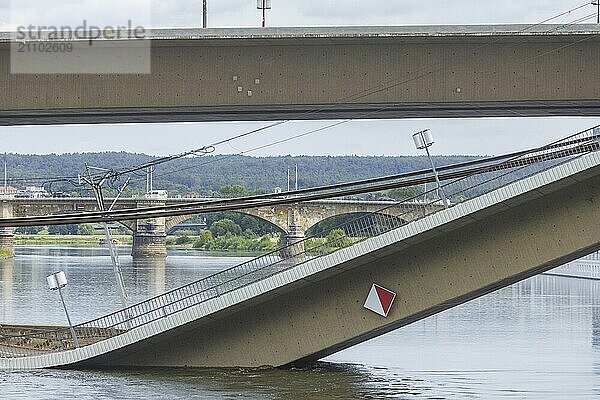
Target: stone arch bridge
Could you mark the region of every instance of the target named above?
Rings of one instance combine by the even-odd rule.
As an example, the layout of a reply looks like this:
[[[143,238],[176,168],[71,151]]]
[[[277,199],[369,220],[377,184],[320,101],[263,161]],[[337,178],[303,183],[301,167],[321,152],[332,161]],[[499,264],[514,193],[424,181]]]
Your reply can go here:
[[[378,212],[399,218],[408,222],[435,211],[443,206],[415,202],[398,204],[386,201],[336,200],[317,200],[286,205],[254,207],[234,211],[256,217],[273,225],[281,232],[284,244],[291,244],[302,239],[309,228],[328,218],[345,214]],[[140,219],[120,222],[133,232],[132,256],[137,257],[166,257],[166,232],[178,224],[193,217],[191,215]],[[96,211],[97,207],[94,198],[0,198],[0,217],[5,218],[53,214],[79,211]],[[177,198],[158,198],[142,197],[140,198],[124,198],[116,201],[114,209],[129,209],[151,206],[187,204],[191,199]],[[6,229],[0,232],[0,247],[12,249],[13,243],[14,229]],[[217,200],[212,197],[204,200]],[[108,199],[109,204],[113,201]]]

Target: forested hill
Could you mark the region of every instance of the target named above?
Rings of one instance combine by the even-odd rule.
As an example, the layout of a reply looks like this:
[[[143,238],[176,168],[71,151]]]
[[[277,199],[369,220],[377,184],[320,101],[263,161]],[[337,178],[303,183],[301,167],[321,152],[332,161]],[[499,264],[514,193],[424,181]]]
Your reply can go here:
[[[253,157],[233,155],[219,155],[194,158],[184,158],[155,167],[154,189],[167,189],[172,194],[186,194],[190,193],[207,194],[218,191],[226,186],[240,185],[251,191],[271,191],[276,187],[287,188],[287,172],[290,167],[293,182],[294,176],[294,166],[298,165],[299,184],[301,188],[393,174],[419,169],[427,168],[428,164],[427,158],[423,156],[382,157],[378,156],[361,157],[357,156],[303,156]],[[44,183],[42,179],[30,182],[11,180],[17,178],[73,176],[83,172],[85,163],[92,166],[107,168],[122,168],[141,164],[154,159],[149,155],[121,152],[95,153],[52,155],[34,155],[6,154],[4,158],[8,166],[9,184],[19,188],[28,185]],[[434,158],[438,166],[460,162],[476,158],[471,156],[445,156]],[[64,183],[52,184],[51,190],[75,193],[76,188]],[[142,190],[145,186],[145,176],[141,174],[132,188]]]

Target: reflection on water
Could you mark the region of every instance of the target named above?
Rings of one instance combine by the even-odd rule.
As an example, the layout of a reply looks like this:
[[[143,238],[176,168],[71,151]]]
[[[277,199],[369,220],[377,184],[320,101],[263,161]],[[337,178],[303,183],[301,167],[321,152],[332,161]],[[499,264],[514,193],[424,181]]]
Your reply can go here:
[[[112,265],[106,249],[100,248],[47,246],[17,246],[15,259],[2,261],[2,292],[0,296],[3,306],[0,321],[18,323],[55,324],[64,324],[64,316],[57,294],[48,290],[45,277],[50,274],[59,270],[65,270],[69,283],[64,292],[65,298],[73,323],[81,323],[117,310],[121,307]],[[198,252],[188,251],[175,251],[166,260],[146,260],[133,262],[129,247],[119,247],[119,255],[129,302],[133,304],[172,289],[191,282],[247,260],[242,257],[220,257],[192,256]]]
[[[589,399],[600,394],[600,281],[584,280],[542,275],[511,286],[332,356],[310,368],[298,370],[205,370],[161,369],[126,371],[34,371],[0,372],[1,398],[98,399],[175,398],[226,399],[379,399],[484,398]],[[62,324],[65,320],[58,298],[46,288],[45,276],[59,269],[66,270],[70,283],[65,292],[68,306],[76,321],[80,322],[120,308],[110,259],[104,249],[53,247],[18,247],[18,258],[0,263],[2,313],[0,322],[43,323]],[[131,301],[138,301],[239,263],[243,258],[207,257],[195,252],[173,252],[166,262],[132,262],[127,248],[121,248],[124,277]]]

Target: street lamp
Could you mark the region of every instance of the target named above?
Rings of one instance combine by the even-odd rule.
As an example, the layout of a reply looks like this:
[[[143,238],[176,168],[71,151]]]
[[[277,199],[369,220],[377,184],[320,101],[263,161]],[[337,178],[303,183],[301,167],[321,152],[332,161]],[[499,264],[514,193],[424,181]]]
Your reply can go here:
[[[203,0],[203,28],[207,28],[207,0]]]
[[[257,9],[262,10],[262,27],[264,28],[266,25],[266,10],[271,9],[271,0],[257,0]]]
[[[599,23],[600,25],[600,0],[591,0],[591,4],[593,5],[597,5],[598,9],[597,18],[597,23]]]
[[[425,149],[428,157],[431,164],[432,170],[434,174],[438,189],[438,195],[442,200],[444,204],[445,208],[448,208],[449,204],[441,185],[438,174],[436,169],[432,158],[429,151],[429,147],[434,144],[433,136],[429,128],[425,130],[421,131],[414,134],[413,137],[414,142],[417,149]]]
[[[62,293],[61,289],[67,285],[67,281],[65,273],[62,270],[51,275],[47,276],[47,282],[50,290],[58,290],[60,297],[66,316],[69,326],[70,331],[75,347],[79,347],[79,343],[76,334],[69,316],[65,302]]]

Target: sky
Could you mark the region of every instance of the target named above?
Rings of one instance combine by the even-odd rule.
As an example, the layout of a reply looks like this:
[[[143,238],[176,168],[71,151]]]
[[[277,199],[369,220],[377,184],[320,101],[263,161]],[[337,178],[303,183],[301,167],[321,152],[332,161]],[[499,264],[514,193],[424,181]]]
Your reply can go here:
[[[432,150],[437,154],[497,154],[540,145],[600,123],[598,118],[499,118],[493,119],[456,119],[351,121],[337,127],[255,151],[251,149],[329,125],[333,121],[318,121],[290,122],[245,139],[217,147],[217,153],[241,153],[258,156],[279,155],[391,155],[417,154],[411,139],[412,133],[425,128],[431,128],[437,141]],[[273,8],[266,17],[268,26],[412,25],[536,23],[590,2],[569,0],[539,1],[508,0],[500,1],[460,0],[453,1],[441,0],[418,1],[414,0],[272,0]],[[100,151],[127,151],[157,155],[176,153],[215,142],[270,123],[252,122],[226,123],[132,124],[118,125],[27,127],[0,127],[1,151],[36,154]],[[27,2],[0,0],[0,29],[7,30],[19,23],[76,24],[84,14],[86,19],[102,23],[116,23],[135,15],[147,27],[197,27],[202,21],[202,1],[168,0],[101,1],[89,0],[52,2],[37,0]],[[256,0],[208,0],[209,26],[218,27],[258,26],[261,14],[256,10]],[[595,22],[595,8],[588,6],[550,21],[554,23],[568,23],[581,17],[590,16],[585,22]]]

